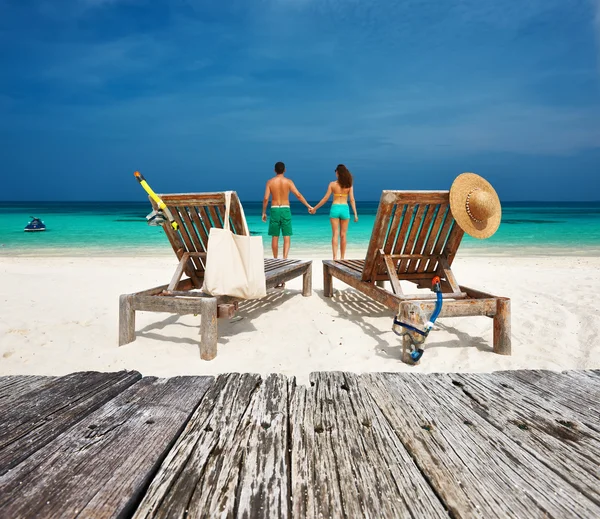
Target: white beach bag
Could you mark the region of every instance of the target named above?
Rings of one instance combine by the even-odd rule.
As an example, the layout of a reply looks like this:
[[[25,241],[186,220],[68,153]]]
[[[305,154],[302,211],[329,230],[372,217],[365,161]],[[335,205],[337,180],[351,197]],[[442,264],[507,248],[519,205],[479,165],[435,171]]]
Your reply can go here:
[[[264,297],[266,293],[266,283],[264,269],[264,257],[262,236],[250,236],[248,230],[243,209],[240,204],[241,217],[246,235],[237,235],[231,232],[229,219],[231,200],[231,191],[225,192],[226,208],[223,229],[211,227],[208,242],[203,291],[214,296],[230,296],[242,299],[254,299]]]

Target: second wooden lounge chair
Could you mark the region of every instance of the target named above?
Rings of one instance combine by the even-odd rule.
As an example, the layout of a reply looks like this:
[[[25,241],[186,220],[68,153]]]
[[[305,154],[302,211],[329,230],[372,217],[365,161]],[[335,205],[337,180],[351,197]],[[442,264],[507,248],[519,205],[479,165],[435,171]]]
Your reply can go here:
[[[509,356],[511,351],[510,316],[510,299],[495,296],[458,284],[451,268],[455,256],[464,234],[452,215],[448,191],[383,191],[380,201],[365,260],[323,261],[324,283],[324,293],[327,298],[333,295],[333,276],[407,318],[417,304],[421,312],[430,314],[434,310],[436,294],[432,293],[404,293],[400,281],[413,282],[419,288],[431,288],[433,277],[440,276],[443,294],[443,306],[440,317],[483,316],[493,318],[493,352]],[[384,282],[389,282],[391,292],[384,289]]]
[[[135,341],[135,311],[166,312],[180,314],[201,314],[201,334],[200,351],[202,360],[212,360],[217,354],[217,318],[232,318],[238,308],[239,300],[228,297],[215,298],[201,292],[210,227],[222,228],[225,211],[225,193],[177,194],[159,195],[168,208],[177,224],[177,231],[167,222],[162,226],[179,261],[170,283],[140,292],[120,295],[119,336],[119,346]],[[312,292],[312,261],[291,259],[265,259],[265,273],[267,290],[301,275],[303,279],[302,296],[310,296]],[[230,225],[233,233],[241,235],[247,233],[238,195],[234,191],[231,198]],[[154,210],[158,209],[156,202],[150,198]],[[184,272],[188,278],[182,279]]]

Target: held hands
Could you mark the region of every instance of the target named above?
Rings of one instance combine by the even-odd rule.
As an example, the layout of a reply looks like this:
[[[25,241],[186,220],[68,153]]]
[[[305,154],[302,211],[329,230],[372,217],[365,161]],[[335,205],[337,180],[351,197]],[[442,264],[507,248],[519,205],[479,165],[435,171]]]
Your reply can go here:
[[[309,214],[314,215],[316,213],[316,209],[314,207],[310,206],[308,209]]]

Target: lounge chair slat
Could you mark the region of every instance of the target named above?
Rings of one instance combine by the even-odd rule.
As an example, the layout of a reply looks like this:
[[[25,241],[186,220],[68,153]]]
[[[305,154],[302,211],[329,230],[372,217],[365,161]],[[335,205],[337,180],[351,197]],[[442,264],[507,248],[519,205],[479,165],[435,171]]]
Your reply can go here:
[[[207,207],[202,205],[203,206],[197,206],[199,216],[201,218],[205,228],[208,235],[210,235],[210,230],[213,226],[209,214],[207,210]],[[208,245],[208,240],[207,243]]]
[[[413,253],[418,254],[422,254],[424,246],[424,244],[429,232],[434,215],[436,213],[437,205],[428,205],[426,211],[427,211],[413,249]],[[406,271],[408,273],[412,273],[416,272],[419,261],[413,259],[407,262]]]
[[[390,254],[392,252],[398,232],[398,227],[402,219],[403,213],[406,206],[402,205],[394,205],[394,215],[388,233],[385,243],[383,248],[386,254]]]
[[[439,206],[428,237],[425,245],[422,251],[424,255],[429,255],[433,254],[433,250],[441,227],[444,221],[447,212],[449,208],[448,204],[440,204]],[[416,272],[425,272],[427,267],[428,261],[420,261]]]
[[[391,250],[393,254],[399,254],[403,251],[406,240],[409,227],[413,218],[416,206],[413,204],[403,204],[405,205],[396,206],[401,208],[402,219],[398,233],[393,242],[393,247]],[[380,261],[378,270],[378,274],[385,274],[386,270],[383,261]]]
[[[213,227],[219,228],[223,228],[219,212],[216,205],[211,205],[206,207],[210,213],[210,217],[212,221]]]
[[[202,241],[198,233],[196,228],[193,224],[191,215],[190,214],[191,212],[195,212],[193,207],[182,207],[179,212],[180,216],[185,224],[186,229],[189,236],[194,246],[194,250],[189,252],[205,252],[206,249],[203,246]],[[200,270],[204,271],[205,265],[201,258],[197,258],[194,264],[200,263]]]
[[[433,256],[437,256],[441,254],[443,250],[452,226],[454,222],[454,218],[452,217],[450,209],[448,209],[443,225],[437,237],[432,253]],[[427,272],[437,272],[438,266],[438,261],[433,259],[428,262],[426,269]]]
[[[413,252],[415,241],[423,222],[423,216],[428,207],[423,204],[419,205],[415,216],[412,223],[411,227],[403,252],[405,254],[412,254]],[[398,265],[397,270],[399,274],[405,272],[409,261],[406,259],[401,259]]]
[[[184,244],[185,244],[186,252],[196,252],[196,250],[182,215],[181,212],[181,208],[175,207],[171,212],[179,227],[178,231]],[[190,259],[194,266],[197,271],[203,272],[203,266],[202,262],[199,258],[195,257]]]
[[[202,248],[205,252],[207,250],[208,242],[208,234],[200,217],[198,212],[198,208],[195,206],[190,206],[190,212],[197,231],[202,244]]]
[[[341,260],[338,262],[357,272],[362,273],[364,263],[357,265],[356,262],[349,260]]]
[[[346,261],[355,268],[360,271],[362,271],[364,267],[365,261],[363,260],[344,260]]]

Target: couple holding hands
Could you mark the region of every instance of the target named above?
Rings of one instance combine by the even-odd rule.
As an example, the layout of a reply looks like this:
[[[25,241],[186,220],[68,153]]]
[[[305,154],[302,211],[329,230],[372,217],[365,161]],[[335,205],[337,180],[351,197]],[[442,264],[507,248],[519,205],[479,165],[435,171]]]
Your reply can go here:
[[[285,166],[283,162],[276,162],[275,167],[275,177],[267,181],[265,193],[263,200],[262,217],[263,222],[267,221],[266,208],[271,197],[271,208],[269,222],[269,234],[272,238],[272,249],[274,258],[278,258],[278,246],[280,233],[284,236],[283,258],[287,258],[290,247],[290,238],[292,234],[291,213],[289,202],[289,193],[291,192],[307,207],[310,214],[314,214],[333,194],[333,200],[330,211],[330,219],[332,230],[332,240],[333,260],[338,259],[338,241],[339,245],[340,259],[344,259],[346,250],[347,231],[350,217],[349,201],[354,213],[354,222],[358,220],[353,188],[353,177],[345,165],[339,164],[335,170],[337,179],[329,184],[326,194],[320,202],[312,208],[298,190],[291,179],[285,177]]]

